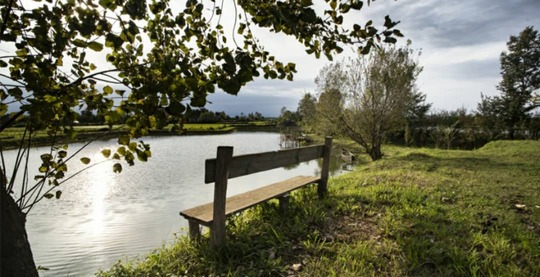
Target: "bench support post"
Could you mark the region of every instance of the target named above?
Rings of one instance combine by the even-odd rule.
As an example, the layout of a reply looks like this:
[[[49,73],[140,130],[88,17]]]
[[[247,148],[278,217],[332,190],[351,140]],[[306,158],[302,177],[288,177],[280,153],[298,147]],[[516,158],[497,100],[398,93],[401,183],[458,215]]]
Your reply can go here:
[[[217,152],[215,174],[214,202],[213,211],[213,219],[210,233],[211,247],[217,247],[223,245],[225,241],[226,233],[225,221],[226,219],[225,215],[226,207],[226,196],[229,173],[230,163],[232,159],[233,151],[233,147],[229,147],[219,146]]]
[[[195,240],[199,239],[200,237],[200,227],[198,223],[194,221],[189,220],[189,231],[190,239]]]
[[[330,157],[332,145],[332,137],[326,137],[325,140],[323,155],[323,162],[321,172],[321,180],[318,185],[318,192],[319,198],[323,198],[325,195],[327,191],[327,184],[329,176]]]
[[[289,198],[290,200],[289,194],[286,194],[279,197],[278,196],[279,202],[279,213],[283,215],[285,214],[288,209],[289,205]]]

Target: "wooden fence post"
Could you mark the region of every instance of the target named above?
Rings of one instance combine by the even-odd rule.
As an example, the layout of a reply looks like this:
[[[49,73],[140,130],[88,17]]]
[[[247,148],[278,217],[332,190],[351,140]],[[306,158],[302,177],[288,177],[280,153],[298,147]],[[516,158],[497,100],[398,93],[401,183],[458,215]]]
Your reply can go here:
[[[220,246],[224,244],[226,235],[225,220],[226,196],[229,173],[230,161],[231,163],[233,152],[233,147],[219,146],[217,152],[215,174],[214,202],[213,215],[213,219],[211,231],[211,246],[214,247]]]
[[[318,185],[318,192],[319,198],[323,198],[325,195],[327,191],[327,184],[329,176],[330,157],[332,145],[332,137],[325,137],[325,142],[323,156],[323,162],[321,172],[321,180],[319,184]]]

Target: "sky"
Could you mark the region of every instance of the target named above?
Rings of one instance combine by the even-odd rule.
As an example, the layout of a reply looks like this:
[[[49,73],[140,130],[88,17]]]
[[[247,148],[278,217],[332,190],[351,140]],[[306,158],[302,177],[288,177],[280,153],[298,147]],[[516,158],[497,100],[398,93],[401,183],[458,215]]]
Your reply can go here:
[[[346,14],[344,25],[351,26],[354,22],[362,26],[370,19],[374,21],[374,26],[379,27],[383,25],[385,16],[389,15],[395,21],[401,21],[396,27],[406,36],[397,42],[403,46],[408,39],[412,41],[411,47],[421,54],[418,60],[423,69],[417,81],[418,88],[426,95],[427,102],[432,104],[432,111],[463,109],[474,111],[481,99],[481,94],[490,96],[499,94],[496,87],[501,79],[499,63],[499,56],[506,48],[506,43],[511,35],[517,35],[528,26],[534,26],[535,30],[540,30],[540,0],[485,0],[463,1],[439,0],[372,0],[371,5],[365,7],[359,12]],[[305,93],[317,93],[314,80],[321,68],[330,62],[325,58],[317,59],[312,55],[308,55],[302,45],[292,37],[252,28],[264,48],[283,62],[294,62],[298,71],[293,81],[257,79],[243,88],[236,96],[229,95],[221,91],[209,95],[207,109],[214,111],[224,111],[230,115],[235,115],[259,112],[268,117],[278,116],[282,107],[292,110],[296,110],[298,102]],[[224,1],[223,14],[223,26],[231,25],[234,14],[234,7],[231,1]],[[357,56],[350,47],[335,59]],[[184,1],[172,1],[172,10],[181,11]],[[0,45],[0,52],[10,53],[9,45]],[[318,9],[323,9],[324,0],[315,0]],[[97,63],[104,58],[95,53]],[[107,65],[98,64],[99,68],[107,69]]]
[[[496,87],[501,79],[499,61],[500,53],[506,50],[506,43],[511,35],[518,35],[526,26],[534,26],[536,30],[540,30],[540,0],[485,0],[463,1],[437,0],[377,0],[357,14],[350,14],[345,20],[363,25],[371,18],[377,26],[382,26],[386,14],[396,21],[402,22],[396,27],[406,36],[398,43],[404,43],[409,38],[412,42],[411,47],[420,53],[419,62],[423,69],[417,82],[418,87],[426,96],[427,103],[432,103],[432,110],[453,110],[464,107],[470,111],[475,110],[481,98],[481,93],[489,96],[499,94]],[[206,108],[215,111],[225,111],[229,114],[260,112],[266,116],[277,116],[283,106],[290,110],[296,110],[298,101],[307,92],[316,93],[315,78],[322,67],[330,62],[324,58],[318,60],[306,54],[305,50],[291,38],[278,34],[261,32],[256,33],[267,50],[282,60],[296,63],[298,72],[293,82],[287,81],[257,79],[243,88],[237,96],[228,95],[222,92],[217,92],[209,97],[210,104]],[[355,55],[351,50],[335,59]]]

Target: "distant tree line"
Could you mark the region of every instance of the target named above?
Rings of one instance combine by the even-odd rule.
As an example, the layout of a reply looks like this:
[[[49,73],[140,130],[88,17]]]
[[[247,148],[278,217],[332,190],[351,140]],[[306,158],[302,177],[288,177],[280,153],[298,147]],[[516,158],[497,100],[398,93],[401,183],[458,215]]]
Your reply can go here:
[[[205,108],[199,109],[187,109],[182,119],[184,123],[215,123],[236,122],[240,122],[261,121],[266,119],[260,112],[248,113],[249,114],[240,113],[240,115],[232,116],[228,115],[225,111],[217,112],[211,111]],[[78,118],[81,125],[99,125],[105,123],[104,117],[88,110],[82,110]],[[125,115],[124,119],[119,121],[120,123],[124,123],[130,115]],[[178,122],[170,122],[174,124]]]
[[[214,123],[237,122],[248,122],[269,120],[269,118],[264,117],[261,113],[257,112],[244,114],[242,111],[239,115],[234,116],[230,116],[223,111],[217,112],[210,111],[204,108],[199,109],[191,109],[186,111],[184,116],[182,119],[184,123]],[[86,109],[79,112],[77,124],[82,125],[102,125],[107,123],[104,116],[91,111],[91,110]],[[12,127],[25,127],[27,119],[23,114],[16,122],[12,124]],[[120,124],[125,124],[130,115],[129,114],[125,114],[118,122]],[[0,118],[0,124],[9,118],[6,116]],[[290,123],[296,125],[297,118],[293,117],[294,123]],[[169,122],[172,123],[179,123],[177,122]],[[287,111],[289,113],[293,112]]]
[[[502,52],[500,58],[502,79],[497,88],[502,95],[490,97],[483,96],[476,110],[470,112],[463,108],[450,111],[445,110],[431,111],[431,104],[425,102],[425,95],[418,90],[415,84],[418,75],[422,70],[415,58],[414,52],[407,47],[388,47],[375,50],[369,55],[333,63],[323,68],[316,80],[318,88],[317,94],[306,93],[300,101],[296,113],[283,109],[278,122],[284,125],[300,125],[305,132],[323,135],[344,136],[356,141],[373,160],[381,158],[380,146],[385,143],[422,147],[426,146],[449,149],[476,149],[492,140],[505,139],[540,139],[540,35],[531,27],[527,27],[517,36],[511,36],[507,44],[508,52]]]

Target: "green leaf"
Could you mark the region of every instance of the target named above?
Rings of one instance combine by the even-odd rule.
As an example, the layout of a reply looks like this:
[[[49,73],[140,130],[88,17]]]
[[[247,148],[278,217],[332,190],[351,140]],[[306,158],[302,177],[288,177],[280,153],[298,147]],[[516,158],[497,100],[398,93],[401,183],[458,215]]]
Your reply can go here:
[[[62,193],[62,191],[56,191],[55,195],[56,199],[59,199],[61,197]]]
[[[24,57],[28,54],[28,50],[27,48],[24,48],[17,50],[16,53],[18,57]]]
[[[130,151],[131,150],[132,151],[136,151],[137,147],[137,143],[135,142],[130,142],[128,147]]]
[[[363,2],[359,0],[352,0],[351,4],[351,8],[356,10],[360,10],[363,6]]]
[[[109,158],[111,154],[111,150],[109,149],[104,149],[101,151],[102,155],[106,158]]]
[[[5,115],[7,113],[8,109],[8,105],[3,103],[0,103],[0,117]]]
[[[128,145],[130,143],[130,139],[128,135],[121,135],[118,139],[118,143],[121,145]]]
[[[67,156],[67,152],[63,150],[59,151],[58,152],[58,157],[63,159],[64,158]]]
[[[17,100],[22,100],[23,92],[20,88],[16,87],[8,90],[8,94],[12,96]]]
[[[330,0],[330,7],[334,10],[336,9],[337,5],[337,1],[335,0]]]
[[[191,106],[196,107],[203,107],[206,103],[206,98],[204,97],[192,97],[190,101]],[[227,92],[228,92],[228,90],[224,88],[222,89]]]
[[[122,147],[118,148],[117,153],[121,155],[121,156],[125,156],[126,154],[126,149],[123,145]]]
[[[106,36],[106,41],[105,45],[110,48],[117,49],[119,49],[125,41],[120,38],[120,37],[110,33]]]
[[[134,160],[135,158],[132,152],[130,151],[126,151],[125,160],[130,166],[133,166],[134,164]]]
[[[50,154],[45,153],[47,154],[42,154],[40,157],[43,162],[48,162],[52,160],[52,155]]]
[[[42,166],[44,165],[40,166],[39,171],[39,172],[44,173],[46,173],[48,171],[48,167],[46,166]]]
[[[394,31],[393,29],[393,34],[398,37],[403,37],[403,35],[399,30],[395,29]]]
[[[367,55],[369,53],[372,46],[372,42],[368,41],[368,43],[366,43],[366,45],[362,48],[360,48],[360,51],[362,55]]]
[[[122,165],[119,163],[117,163],[113,165],[113,172],[116,173],[121,173],[122,171]]]
[[[241,35],[242,34],[243,34],[247,25],[243,23],[241,23],[238,28],[237,33]]]
[[[117,5],[115,5],[115,1],[113,0],[99,0],[99,4],[104,8],[108,8],[115,9],[113,8]]]
[[[351,7],[350,5],[346,4],[340,4],[340,12],[343,13],[348,13]]]
[[[50,193],[48,193],[44,195],[45,198],[50,199],[54,197],[54,194]]]
[[[384,27],[387,27],[385,28],[390,29],[397,25],[399,22],[400,21],[396,22],[393,22],[388,15],[385,16],[385,20]]]
[[[86,157],[82,157],[80,160],[82,163],[86,165],[90,163],[91,160],[90,159]],[[109,154],[110,156],[110,153]]]
[[[102,45],[104,44],[94,41],[93,41],[88,44],[88,48],[89,48],[97,52],[98,52],[102,51],[104,46]]]
[[[146,152],[147,151],[143,151],[139,149],[136,149],[136,151],[137,157],[140,161],[145,162],[148,160],[148,156]]]
[[[166,109],[167,112],[173,115],[177,116],[181,116],[184,112],[186,109],[184,105],[177,101],[175,101],[171,100],[169,105]]]
[[[80,39],[75,39],[73,42],[74,45],[78,47],[86,47],[87,45],[87,44],[84,40]]]
[[[122,136],[118,137],[118,144],[123,145],[128,145],[129,143],[129,136],[127,135],[120,135]]]
[[[397,42],[397,39],[396,39],[392,37],[386,37],[384,40],[385,43],[391,43],[393,44]]]
[[[105,86],[103,89],[104,94],[107,95],[112,94],[113,92],[113,88],[109,86]]]

